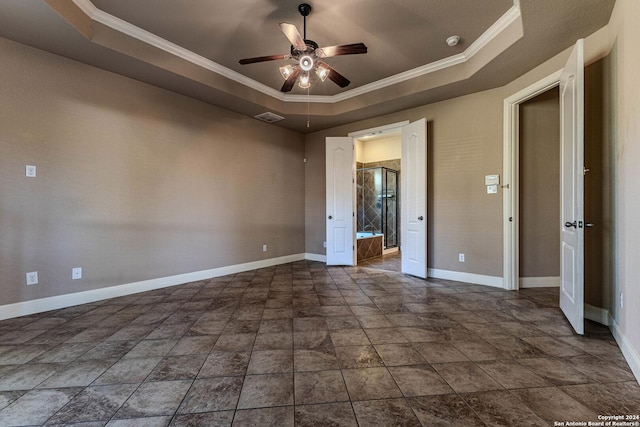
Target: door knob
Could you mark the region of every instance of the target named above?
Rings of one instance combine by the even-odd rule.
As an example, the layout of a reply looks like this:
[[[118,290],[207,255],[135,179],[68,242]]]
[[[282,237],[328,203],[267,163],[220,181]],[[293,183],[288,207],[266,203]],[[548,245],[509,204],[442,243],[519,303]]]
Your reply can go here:
[[[565,224],[564,224],[566,228],[570,228],[572,227],[577,228],[577,224],[575,220],[572,224],[572,222],[565,222]]]
[[[418,220],[422,221],[424,219],[423,216],[419,216],[418,219]]]
[[[329,214],[328,219],[332,220],[330,219],[332,219],[334,218],[330,215]]]
[[[592,223],[587,222],[584,224],[586,228],[590,228],[594,227],[594,224]]]

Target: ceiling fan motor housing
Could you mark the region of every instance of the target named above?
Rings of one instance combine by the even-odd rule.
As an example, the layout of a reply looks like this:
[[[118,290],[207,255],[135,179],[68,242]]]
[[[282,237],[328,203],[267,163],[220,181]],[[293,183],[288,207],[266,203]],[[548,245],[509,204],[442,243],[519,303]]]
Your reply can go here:
[[[305,51],[301,51],[297,49],[292,45],[290,51],[291,49],[291,56],[296,59],[305,54],[310,54],[315,51],[318,47],[318,45],[315,41],[306,39],[304,40],[306,47]]]
[[[301,15],[305,17],[309,15],[311,11],[311,5],[310,5],[306,3],[303,3],[298,6],[298,10]]]

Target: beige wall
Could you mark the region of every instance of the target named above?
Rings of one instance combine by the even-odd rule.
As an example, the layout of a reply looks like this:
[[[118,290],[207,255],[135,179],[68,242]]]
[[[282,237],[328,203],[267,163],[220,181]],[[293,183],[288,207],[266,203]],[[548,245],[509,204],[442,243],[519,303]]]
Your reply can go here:
[[[638,70],[640,70],[640,51],[637,46],[640,35],[640,2],[633,0],[617,0],[609,26],[610,36],[615,42],[610,60],[605,62],[605,103],[608,108],[607,121],[604,133],[609,150],[607,166],[611,168],[613,179],[610,183],[612,208],[611,213],[605,211],[606,237],[611,246],[605,256],[610,257],[613,267],[613,282],[611,307],[618,331],[624,335],[628,343],[635,350],[636,364],[636,377],[640,378],[640,308],[640,263],[638,259],[640,252],[640,228],[638,219],[640,210],[640,84],[638,84]],[[620,294],[624,294],[624,308],[620,304]]]
[[[219,267],[304,252],[304,140],[301,134],[273,126],[126,78],[15,43],[0,38],[0,94],[0,275],[2,282],[0,305]],[[24,275],[29,271],[38,271],[40,284],[26,287]],[[83,267],[83,280],[71,281],[71,267]],[[25,178],[26,164],[37,166],[37,178]],[[262,244],[268,244],[269,252],[262,252]]]
[[[519,123],[520,129],[519,144],[519,277],[560,277],[560,149],[559,96],[557,87],[519,105]]]
[[[397,136],[382,138],[371,140],[357,140],[356,149],[356,158],[358,162],[367,163],[376,162],[401,158],[401,138],[398,134]]]

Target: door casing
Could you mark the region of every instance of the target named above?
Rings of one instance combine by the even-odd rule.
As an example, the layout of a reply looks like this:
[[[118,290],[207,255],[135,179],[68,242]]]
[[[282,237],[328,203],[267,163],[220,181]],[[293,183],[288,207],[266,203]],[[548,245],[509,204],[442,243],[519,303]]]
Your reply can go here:
[[[503,167],[504,183],[502,187],[503,199],[503,288],[507,290],[517,290],[519,286],[519,175],[518,167],[519,151],[519,108],[520,104],[541,94],[559,85],[561,70],[554,73],[505,99],[503,106]]]

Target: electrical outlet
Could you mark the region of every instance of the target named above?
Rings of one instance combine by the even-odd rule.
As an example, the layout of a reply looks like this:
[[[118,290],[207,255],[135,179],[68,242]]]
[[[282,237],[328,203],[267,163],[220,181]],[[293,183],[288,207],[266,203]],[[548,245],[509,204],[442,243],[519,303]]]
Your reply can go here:
[[[326,248],[327,246],[327,242],[325,241],[323,241],[323,247]]]
[[[623,299],[624,294],[621,291],[620,296],[620,307],[621,309],[624,308],[624,304]]]
[[[34,272],[30,272],[26,273],[26,284],[29,285],[33,285],[38,284],[38,272],[36,271]]]
[[[263,252],[266,252],[268,249],[267,244],[263,244],[262,248]]]
[[[32,165],[26,165],[26,176],[29,177],[36,177],[36,166]]]
[[[77,268],[72,268],[72,280],[77,280],[82,278],[82,268],[80,267],[75,267]]]
[[[465,255],[462,253],[460,253],[459,256],[459,262],[465,262]]]

